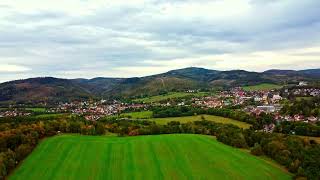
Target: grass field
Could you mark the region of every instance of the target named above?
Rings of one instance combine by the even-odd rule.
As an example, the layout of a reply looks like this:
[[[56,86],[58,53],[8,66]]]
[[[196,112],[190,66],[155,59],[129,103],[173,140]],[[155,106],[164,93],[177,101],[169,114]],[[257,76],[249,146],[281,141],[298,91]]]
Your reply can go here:
[[[152,118],[153,112],[151,111],[139,111],[141,112],[136,112],[124,113],[120,114],[120,117],[131,117],[133,119],[145,119]]]
[[[176,117],[159,118],[155,118],[149,119],[159,124],[166,124],[171,121],[179,121],[180,123],[184,123],[196,121],[201,121],[201,115],[197,115],[197,116]],[[218,123],[233,124],[242,128],[249,128],[251,125],[247,123],[231,119],[218,116],[208,115],[203,115],[205,119],[205,120],[217,122]]]
[[[312,97],[296,97],[294,98],[298,101],[307,100],[312,100],[314,98]]]
[[[29,110],[35,112],[44,112],[47,110],[44,108],[26,108],[24,109]]]
[[[64,135],[52,137],[44,140],[9,178],[10,180],[27,179],[37,180],[48,179],[73,179],[77,180],[86,179],[176,179],[231,179],[291,179],[291,176],[276,164],[251,155],[248,153],[232,147],[223,144],[215,140],[213,137],[200,135],[175,134],[173,135],[161,135],[129,137],[112,137],[69,135]]]
[[[189,96],[194,96],[199,97],[209,95],[213,93],[205,92],[188,93],[184,92],[171,92],[163,95],[161,95],[154,96],[143,98],[136,99],[133,101],[139,102],[150,103],[154,102],[158,102],[164,100],[175,98],[179,98]]]
[[[42,114],[34,116],[37,118],[56,118],[61,117],[67,115],[67,114],[58,113],[56,114]]]
[[[241,87],[246,91],[251,91],[266,90],[279,89],[283,87],[284,86],[274,84],[264,83],[262,84],[251,86],[247,86]]]

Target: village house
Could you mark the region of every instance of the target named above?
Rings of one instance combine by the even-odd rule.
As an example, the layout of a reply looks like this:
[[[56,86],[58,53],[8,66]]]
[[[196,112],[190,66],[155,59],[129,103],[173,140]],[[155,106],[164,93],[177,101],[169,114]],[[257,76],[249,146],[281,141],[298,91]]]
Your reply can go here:
[[[308,84],[308,83],[304,81],[300,81],[298,85],[299,86],[307,86]]]
[[[260,102],[264,99],[263,98],[259,96],[255,96],[257,97],[254,97],[254,101],[256,102]]]
[[[317,122],[318,120],[316,117],[312,116],[311,116],[307,118],[308,122],[313,123]]]
[[[274,104],[275,103],[278,102],[282,100],[282,97],[280,95],[276,94],[275,96],[274,94],[271,100]]]
[[[304,120],[304,116],[303,115],[299,115],[298,114],[294,115],[294,121],[303,121]]]
[[[275,112],[276,108],[272,105],[268,106],[257,106],[257,110],[258,109],[262,111],[267,113],[271,113]]]

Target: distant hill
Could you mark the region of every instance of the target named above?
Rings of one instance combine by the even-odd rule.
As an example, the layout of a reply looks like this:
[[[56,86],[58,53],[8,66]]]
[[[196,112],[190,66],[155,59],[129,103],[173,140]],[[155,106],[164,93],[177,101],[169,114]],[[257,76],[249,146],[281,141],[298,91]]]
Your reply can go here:
[[[61,79],[49,77],[45,77],[43,78],[32,78],[23,80],[19,80],[7,82],[0,84],[0,101],[15,102],[19,103],[38,102],[36,103],[43,102],[52,102],[67,101],[77,99],[87,99],[93,96],[90,92],[85,89],[78,84],[66,79]]]
[[[272,69],[274,70],[269,70],[262,72],[265,74],[273,75],[277,75],[296,76],[311,77],[315,77],[320,78],[320,69],[310,69],[297,71],[293,70],[282,70]]]
[[[307,69],[309,70],[305,70],[299,71],[299,72],[304,74],[305,75],[309,77],[316,78],[320,78],[320,69]]]
[[[169,91],[181,91],[191,89],[209,89],[219,87],[229,87],[255,85],[263,83],[271,83],[281,85],[291,83],[297,83],[302,80],[309,81],[316,81],[320,80],[320,69],[314,69],[297,71],[291,70],[270,70],[262,72],[250,72],[242,70],[220,71],[193,67],[188,68],[173,70],[165,73],[142,77],[124,78],[107,78],[101,77],[90,79],[60,79],[51,77],[37,78],[33,78],[22,80],[11,81],[0,84],[0,102],[52,102],[67,101],[77,99],[104,98],[129,97],[134,96],[155,95]]]

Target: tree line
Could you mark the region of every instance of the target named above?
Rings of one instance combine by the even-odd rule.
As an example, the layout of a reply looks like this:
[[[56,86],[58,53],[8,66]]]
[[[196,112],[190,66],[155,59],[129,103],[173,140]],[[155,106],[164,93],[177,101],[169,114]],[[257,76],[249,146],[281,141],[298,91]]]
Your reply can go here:
[[[277,125],[274,131],[275,132],[277,132],[287,134],[292,134],[305,136],[320,137],[320,122],[316,123],[318,124],[313,124],[302,122],[294,122],[284,121]]]

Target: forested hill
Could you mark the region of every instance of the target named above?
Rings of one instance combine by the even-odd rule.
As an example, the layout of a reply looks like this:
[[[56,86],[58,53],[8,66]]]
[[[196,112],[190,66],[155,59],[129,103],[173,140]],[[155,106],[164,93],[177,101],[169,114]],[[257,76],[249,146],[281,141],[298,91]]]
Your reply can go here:
[[[179,69],[156,75],[142,77],[124,78],[106,78],[102,77],[90,79],[60,79],[51,77],[35,78],[7,82],[0,84],[0,102],[51,102],[66,101],[76,99],[80,99],[116,97],[124,97],[144,95],[155,95],[165,91],[179,91],[191,89],[208,89],[220,87],[229,87],[251,85],[255,85],[261,83],[271,83],[280,84],[297,83],[302,80],[313,81],[318,81],[320,78],[320,69],[315,69],[298,71],[288,70],[270,70],[263,72],[250,72],[242,70],[220,71],[193,67],[188,68]]]

